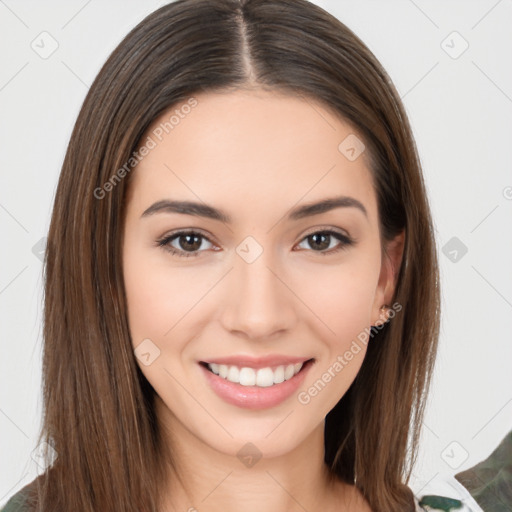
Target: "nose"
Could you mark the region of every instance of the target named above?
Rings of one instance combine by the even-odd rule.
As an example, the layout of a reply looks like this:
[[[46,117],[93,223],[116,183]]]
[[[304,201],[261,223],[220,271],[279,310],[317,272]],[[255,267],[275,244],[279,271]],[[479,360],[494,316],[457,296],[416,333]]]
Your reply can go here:
[[[296,314],[295,310],[297,299],[293,292],[286,283],[286,277],[276,264],[275,260],[270,257],[270,251],[264,251],[256,260],[249,262],[240,257],[236,257],[234,267],[228,277],[226,306],[222,314],[222,322],[225,329],[232,332],[241,334],[250,339],[265,339],[282,332],[293,328],[296,321]]]

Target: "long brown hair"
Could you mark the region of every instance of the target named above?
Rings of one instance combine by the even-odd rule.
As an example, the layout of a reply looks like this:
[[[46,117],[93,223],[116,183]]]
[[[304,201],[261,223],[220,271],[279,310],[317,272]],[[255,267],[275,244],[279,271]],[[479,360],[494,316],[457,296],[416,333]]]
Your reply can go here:
[[[76,512],[157,510],[168,468],[154,411],[154,391],[137,366],[130,340],[121,258],[125,197],[131,174],[126,166],[151,123],[167,109],[201,92],[257,87],[318,101],[352,125],[362,137],[371,158],[371,172],[377,196],[382,242],[388,241],[405,229],[405,246],[394,298],[404,308],[370,340],[364,363],[352,386],[328,415],[325,424],[325,461],[335,476],[358,487],[375,511],[413,510],[412,495],[407,483],[416,452],[426,392],[431,378],[439,331],[440,297],[436,249],[430,211],[414,139],[401,100],[384,69],[362,41],[338,19],[305,0],[178,0],[151,13],[126,36],[103,66],[87,94],[71,136],[57,188],[45,257],[43,386],[44,414],[39,441],[46,441],[58,454],[53,463],[37,481],[32,500],[45,512],[72,510]]]

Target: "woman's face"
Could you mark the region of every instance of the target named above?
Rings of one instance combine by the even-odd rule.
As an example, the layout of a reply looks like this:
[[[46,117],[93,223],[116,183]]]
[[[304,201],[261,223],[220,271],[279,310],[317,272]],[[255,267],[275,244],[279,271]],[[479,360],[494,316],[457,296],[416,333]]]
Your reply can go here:
[[[158,118],[142,139],[147,148],[133,173],[128,197],[123,246],[123,264],[131,336],[140,369],[156,391],[158,414],[170,428],[191,434],[195,440],[228,454],[234,454],[249,441],[268,457],[288,452],[314,431],[347,390],[361,367],[365,353],[364,332],[379,319],[379,307],[392,299],[392,271],[381,254],[376,198],[369,170],[353,130],[315,102],[268,92],[241,92],[199,94]],[[307,206],[344,196],[345,201],[331,208]],[[196,203],[175,208],[169,202]],[[217,376],[204,366],[213,361]],[[293,378],[299,362],[309,360]]]

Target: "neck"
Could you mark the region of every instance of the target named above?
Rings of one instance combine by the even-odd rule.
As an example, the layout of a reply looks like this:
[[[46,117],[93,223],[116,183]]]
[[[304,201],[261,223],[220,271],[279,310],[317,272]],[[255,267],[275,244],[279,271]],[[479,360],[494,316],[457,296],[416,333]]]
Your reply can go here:
[[[234,442],[239,448],[230,453],[220,451],[205,443],[191,432],[160,402],[160,412],[164,422],[164,432],[173,462],[169,470],[168,486],[164,493],[161,511],[177,511],[240,512],[261,512],[262,508],[267,512],[317,510],[321,509],[327,512],[336,500],[338,511],[349,486],[333,478],[324,462],[324,421],[292,450],[284,454],[268,457],[246,441]]]

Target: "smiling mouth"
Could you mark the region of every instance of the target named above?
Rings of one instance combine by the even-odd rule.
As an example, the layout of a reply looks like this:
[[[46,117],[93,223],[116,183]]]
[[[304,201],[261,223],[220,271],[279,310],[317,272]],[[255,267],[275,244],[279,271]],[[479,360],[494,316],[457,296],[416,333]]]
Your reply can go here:
[[[291,379],[301,372],[307,367],[314,363],[314,357],[303,362],[298,363],[259,368],[253,368],[246,366],[241,367],[234,365],[200,362],[200,364],[212,373],[230,382],[244,386],[260,387],[262,388],[275,386]]]

